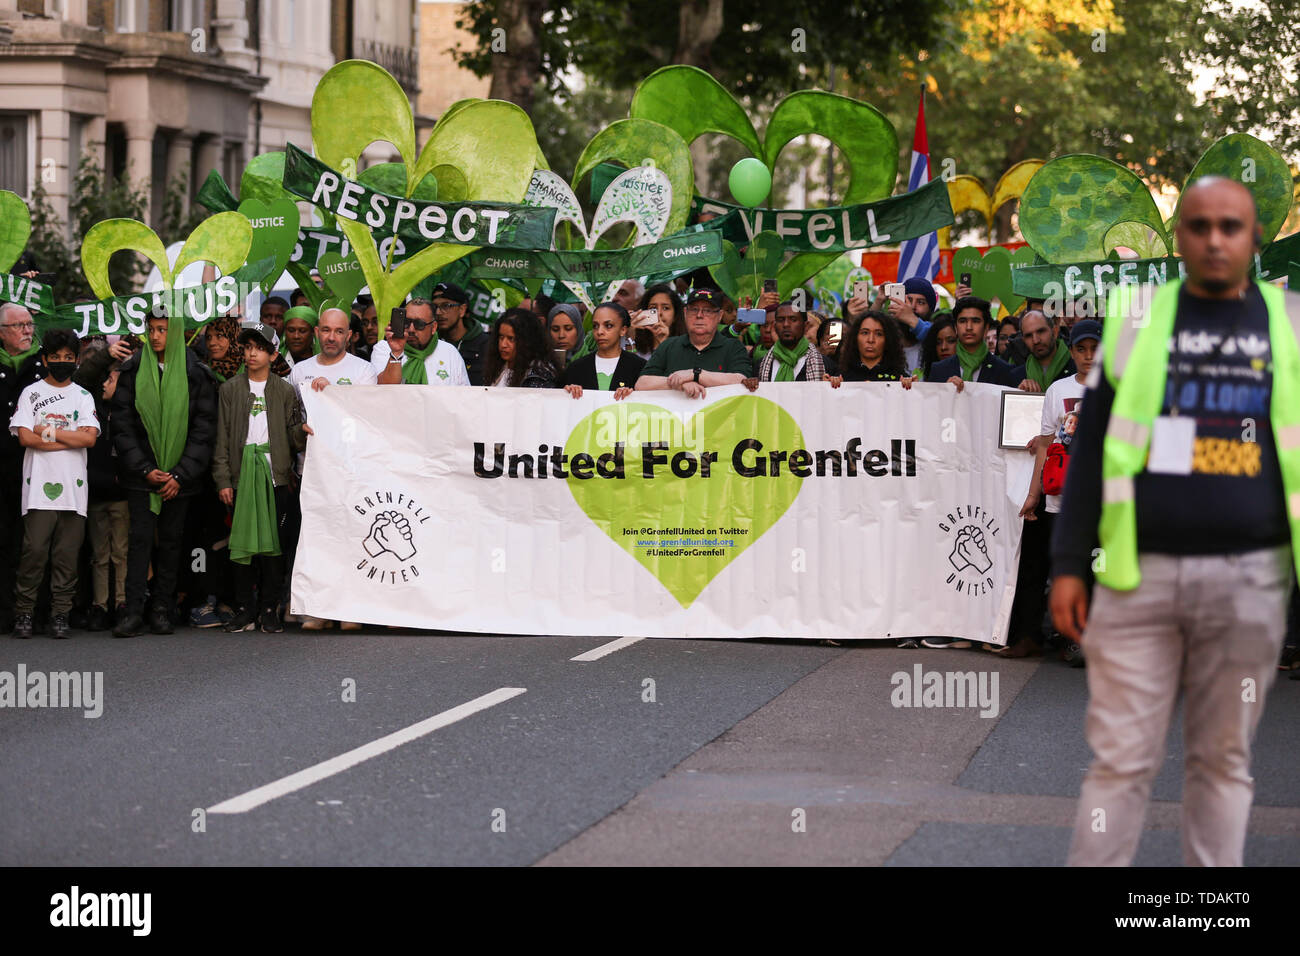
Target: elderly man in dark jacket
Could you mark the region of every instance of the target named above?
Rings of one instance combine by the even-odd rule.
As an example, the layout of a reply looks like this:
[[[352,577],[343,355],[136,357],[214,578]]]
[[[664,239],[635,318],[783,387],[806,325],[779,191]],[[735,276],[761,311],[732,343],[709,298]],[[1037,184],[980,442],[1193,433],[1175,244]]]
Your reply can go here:
[[[119,485],[126,490],[130,517],[125,616],[114,626],[114,637],[133,637],[143,632],[147,574],[152,560],[154,574],[149,591],[151,602],[148,625],[153,634],[172,634],[171,613],[175,604],[182,539],[189,500],[203,489],[216,435],[217,415],[215,381],[205,366],[179,342],[169,342],[168,319],[151,317],[148,322],[148,343],[144,351],[123,363],[112,402],[113,440],[118,459]],[[151,436],[144,405],[138,399],[142,376],[153,373],[141,363],[156,362],[160,381],[167,361],[184,362],[188,401],[183,448],[174,464],[164,472],[158,460],[159,431],[176,424],[171,418],[179,412],[164,397]],[[157,552],[152,548],[157,531]]]

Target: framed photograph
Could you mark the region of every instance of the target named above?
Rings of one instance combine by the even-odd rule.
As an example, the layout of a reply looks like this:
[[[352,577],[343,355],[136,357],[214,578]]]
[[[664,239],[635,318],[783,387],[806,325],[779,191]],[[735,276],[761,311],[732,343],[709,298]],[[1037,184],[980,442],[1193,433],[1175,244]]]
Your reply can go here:
[[[1026,450],[1026,445],[1039,434],[1045,394],[1041,393],[1029,393],[1016,390],[1007,390],[1002,393],[1000,414],[999,441],[1000,447],[1007,449]]]

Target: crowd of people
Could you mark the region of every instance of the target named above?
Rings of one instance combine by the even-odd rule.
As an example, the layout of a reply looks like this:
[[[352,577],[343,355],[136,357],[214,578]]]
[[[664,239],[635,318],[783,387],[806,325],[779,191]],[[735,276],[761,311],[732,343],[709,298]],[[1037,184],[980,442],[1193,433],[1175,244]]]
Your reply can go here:
[[[298,489],[309,429],[300,398],[303,390],[350,385],[414,384],[563,389],[575,398],[594,388],[623,399],[638,390],[675,389],[696,398],[715,386],[780,382],[892,382],[991,383],[1046,395],[1032,487],[1020,513],[1024,523],[1017,595],[1008,645],[983,648],[1007,656],[1039,655],[1056,641],[1063,659],[1082,667],[1080,646],[1053,633],[1046,611],[1050,532],[1084,381],[1101,341],[1099,322],[1052,315],[1036,300],[994,322],[991,304],[959,284],[951,310],[942,310],[932,283],[912,277],[899,297],[848,298],[834,316],[811,311],[768,290],[753,304],[766,321],[739,323],[738,304],[710,285],[624,283],[588,315],[583,304],[528,297],[487,324],[472,315],[467,290],[446,281],[404,304],[404,323],[389,323],[381,338],[375,303],[364,295],[350,309],[313,310],[303,292],[264,300],[257,320],[221,316],[187,340],[178,325],[151,317],[144,337],[92,336],[81,342],[70,330],[51,330],[36,344],[31,313],[13,302],[0,306],[0,387],[11,419],[0,472],[6,514],[0,534],[0,626],[23,638],[44,629],[57,638],[77,628],[129,637],[145,632],[169,634],[178,623],[228,630],[283,631],[292,561],[301,525]],[[971,647],[970,640],[938,637],[899,640],[900,647]],[[361,624],[302,618],[302,629],[359,629]]]

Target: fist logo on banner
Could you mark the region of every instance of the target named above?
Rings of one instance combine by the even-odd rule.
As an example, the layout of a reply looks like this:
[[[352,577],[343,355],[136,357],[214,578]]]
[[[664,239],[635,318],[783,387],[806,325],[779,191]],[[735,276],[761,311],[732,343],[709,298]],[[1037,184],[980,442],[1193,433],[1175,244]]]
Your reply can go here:
[[[379,491],[363,497],[352,505],[352,511],[361,519],[354,533],[360,537],[361,549],[354,560],[354,567],[367,581],[385,584],[409,583],[419,579],[421,571],[415,560],[418,553],[417,538],[420,527],[432,517],[420,501],[404,492]]]
[[[363,542],[363,547],[373,559],[386,552],[393,554],[401,561],[407,561],[415,555],[416,549],[412,540],[413,536],[408,518],[397,511],[384,511],[375,515],[369,535]]]
[[[986,573],[992,565],[992,561],[988,554],[982,530],[974,526],[967,526],[961,529],[949,559],[954,568],[959,572],[971,566],[980,574]]]
[[[960,594],[975,596],[987,594],[993,591],[995,582],[991,573],[994,561],[989,547],[996,547],[1000,528],[996,519],[989,510],[977,505],[962,505],[950,510],[939,522],[939,528],[946,535],[952,535],[952,542],[947,559],[953,570],[947,574],[945,582]]]

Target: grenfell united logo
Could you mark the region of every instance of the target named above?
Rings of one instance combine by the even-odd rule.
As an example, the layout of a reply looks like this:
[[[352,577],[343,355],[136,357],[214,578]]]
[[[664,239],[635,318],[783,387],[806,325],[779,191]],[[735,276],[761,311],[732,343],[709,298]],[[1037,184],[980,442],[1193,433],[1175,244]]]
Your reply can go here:
[[[353,511],[361,519],[355,526],[360,534],[355,569],[368,583],[395,584],[412,582],[420,576],[417,560],[421,544],[421,526],[431,519],[432,514],[415,499],[403,492],[377,491],[365,495],[353,505]]]
[[[1000,529],[995,517],[979,505],[963,504],[949,510],[939,521],[939,528],[947,537],[947,559],[945,583],[959,593],[975,597],[992,593],[994,586],[992,574],[993,560],[990,553]]]

